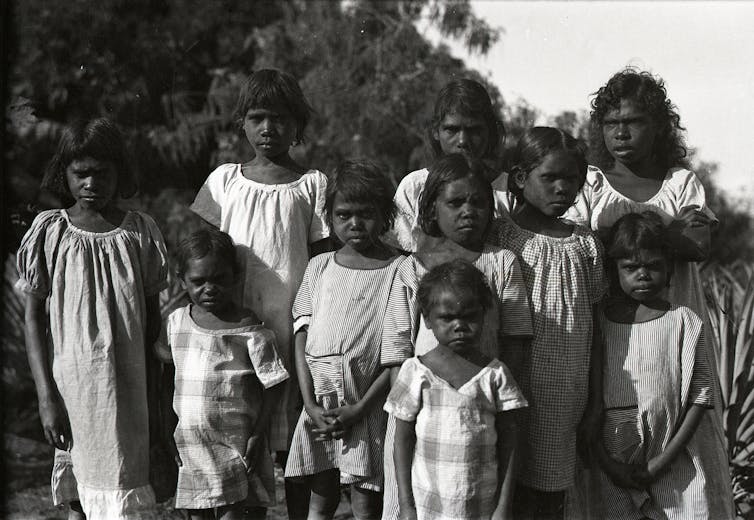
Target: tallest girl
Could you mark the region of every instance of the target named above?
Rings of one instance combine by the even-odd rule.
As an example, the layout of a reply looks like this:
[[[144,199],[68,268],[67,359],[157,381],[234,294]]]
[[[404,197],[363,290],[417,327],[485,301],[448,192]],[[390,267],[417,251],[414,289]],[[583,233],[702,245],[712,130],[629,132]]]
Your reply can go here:
[[[242,304],[253,311],[276,335],[280,354],[289,373],[294,374],[292,363],[292,303],[305,271],[309,258],[327,246],[328,229],[324,216],[326,177],[321,171],[305,168],[295,162],[289,154],[290,147],[302,142],[304,130],[312,112],[296,80],[288,73],[264,68],[252,74],[241,91],[236,110],[236,116],[254,153],[253,159],[243,164],[222,164],[210,174],[194,200],[191,209],[209,223],[230,235],[235,244],[242,271]],[[287,384],[284,394],[271,419],[270,448],[285,458],[301,407],[296,383],[292,381]]]

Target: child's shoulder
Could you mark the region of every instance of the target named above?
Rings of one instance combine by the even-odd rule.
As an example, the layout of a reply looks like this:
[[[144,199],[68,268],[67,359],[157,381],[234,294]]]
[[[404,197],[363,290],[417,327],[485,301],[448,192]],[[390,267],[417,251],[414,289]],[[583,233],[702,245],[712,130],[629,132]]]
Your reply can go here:
[[[425,167],[411,172],[407,174],[401,179],[397,188],[397,192],[415,193],[417,194],[421,192],[423,188],[429,173]]]
[[[681,304],[671,303],[669,308],[664,317],[681,321],[689,326],[696,327],[703,327],[703,320],[693,309]]]

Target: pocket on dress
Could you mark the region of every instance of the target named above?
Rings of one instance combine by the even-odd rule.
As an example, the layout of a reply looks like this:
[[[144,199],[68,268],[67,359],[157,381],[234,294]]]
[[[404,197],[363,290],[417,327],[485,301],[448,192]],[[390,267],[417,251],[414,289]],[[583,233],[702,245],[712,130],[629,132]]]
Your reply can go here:
[[[641,436],[638,425],[638,407],[633,406],[631,407],[612,408],[605,411],[605,419],[603,427],[603,440],[605,448],[610,455],[619,460],[628,463],[641,444]]]

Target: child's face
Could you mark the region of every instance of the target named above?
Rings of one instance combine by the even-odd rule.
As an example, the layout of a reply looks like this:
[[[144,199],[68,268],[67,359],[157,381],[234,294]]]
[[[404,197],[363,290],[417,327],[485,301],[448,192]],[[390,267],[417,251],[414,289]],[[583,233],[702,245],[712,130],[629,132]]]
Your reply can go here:
[[[625,295],[634,300],[641,302],[647,302],[659,297],[666,286],[669,274],[669,268],[667,260],[662,251],[641,249],[631,258],[616,259],[616,264],[618,279],[621,289]]]
[[[243,122],[243,128],[248,141],[258,156],[273,158],[287,153],[289,148],[296,138],[297,123],[288,109],[282,105],[274,105],[270,107],[249,108]]]
[[[384,221],[380,213],[374,205],[364,202],[345,201],[340,193],[336,193],[333,201],[332,212],[332,221],[333,231],[341,242],[360,252],[365,252],[379,242],[378,237],[384,226]]]
[[[441,289],[435,296],[435,301],[425,318],[427,326],[432,330],[439,344],[459,353],[474,347],[477,343],[482,329],[484,318],[484,309],[475,295],[468,289],[461,290]]]
[[[619,108],[609,111],[603,119],[602,128],[605,145],[614,160],[628,166],[639,164],[644,161],[651,158],[657,131],[650,115],[631,99],[622,99]]]
[[[103,161],[90,157],[73,160],[66,169],[66,181],[72,196],[83,209],[101,210],[109,204],[116,195],[118,184],[118,174],[114,165],[108,161]]]
[[[526,175],[518,175],[515,180],[518,186],[523,192],[523,197],[526,203],[536,208],[546,216],[556,218],[565,213],[569,207],[573,205],[577,194],[580,188],[582,179],[579,170],[579,165],[575,158],[562,151],[548,153],[540,164]]]
[[[434,137],[439,143],[443,154],[460,153],[474,159],[480,159],[485,155],[489,142],[489,131],[483,119],[477,117],[451,112],[444,116],[434,131]]]
[[[235,283],[235,278],[231,264],[211,254],[201,258],[193,258],[188,260],[181,282],[193,303],[198,306],[213,313],[226,309],[232,302],[232,296]]]
[[[476,179],[467,177],[445,184],[440,191],[435,202],[435,215],[438,227],[442,235],[452,241],[465,247],[479,246],[484,241],[484,234],[491,218],[492,209],[485,192]]]

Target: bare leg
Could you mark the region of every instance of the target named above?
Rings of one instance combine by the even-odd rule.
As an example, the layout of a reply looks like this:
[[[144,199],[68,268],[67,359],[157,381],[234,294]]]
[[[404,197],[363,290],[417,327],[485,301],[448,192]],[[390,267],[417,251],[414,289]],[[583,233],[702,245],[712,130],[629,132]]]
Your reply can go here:
[[[190,509],[186,510],[188,514],[189,520],[214,520],[215,517],[213,509]]]
[[[356,520],[379,520],[382,515],[382,508],[383,494],[379,492],[364,489],[351,485],[351,503],[353,515]]]
[[[76,500],[70,503],[69,505],[68,520],[86,520],[86,517],[83,511],[80,501]]]
[[[217,508],[217,520],[246,520],[245,511],[245,506],[243,502],[239,502],[231,505],[221,506]]]
[[[308,520],[328,520],[332,519],[339,504],[340,498],[340,471],[336,468],[313,475],[308,479],[311,487],[311,494],[310,498]]]

